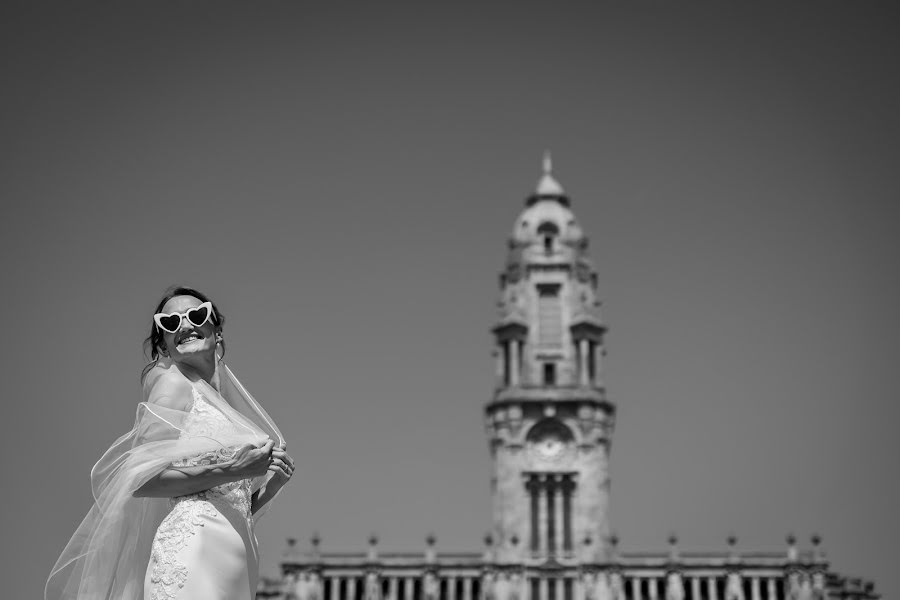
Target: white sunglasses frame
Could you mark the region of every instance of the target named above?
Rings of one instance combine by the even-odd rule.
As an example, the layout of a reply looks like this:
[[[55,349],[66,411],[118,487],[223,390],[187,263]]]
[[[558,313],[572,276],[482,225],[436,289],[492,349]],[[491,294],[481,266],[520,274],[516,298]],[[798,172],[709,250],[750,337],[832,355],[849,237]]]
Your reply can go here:
[[[175,333],[180,329],[185,319],[195,327],[200,327],[210,321],[215,313],[211,302],[207,301],[182,313],[175,312],[171,313],[155,313],[153,319],[159,330],[168,333]],[[207,314],[206,318],[201,324],[196,324],[188,318],[188,313],[201,308],[207,308]],[[161,318],[179,316],[180,318],[178,325],[174,331],[169,330],[161,324]]]

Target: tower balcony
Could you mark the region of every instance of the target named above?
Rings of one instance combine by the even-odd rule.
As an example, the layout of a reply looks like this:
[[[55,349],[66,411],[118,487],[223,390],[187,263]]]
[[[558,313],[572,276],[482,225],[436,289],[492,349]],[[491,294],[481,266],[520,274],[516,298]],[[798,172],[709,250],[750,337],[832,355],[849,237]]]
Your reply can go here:
[[[615,405],[607,399],[605,388],[594,386],[570,385],[518,385],[516,386],[508,386],[497,389],[490,404],[515,403],[519,404],[532,402],[544,404],[550,402],[558,403],[565,402],[591,402],[608,405],[611,410]]]

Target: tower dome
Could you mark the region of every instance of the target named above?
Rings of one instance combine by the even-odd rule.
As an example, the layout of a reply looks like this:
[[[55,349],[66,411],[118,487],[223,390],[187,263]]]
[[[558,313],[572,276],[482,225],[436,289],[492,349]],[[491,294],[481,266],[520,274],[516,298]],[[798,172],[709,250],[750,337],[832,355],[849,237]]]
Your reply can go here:
[[[549,152],[545,152],[543,163],[543,172],[534,192],[526,201],[526,208],[516,219],[512,234],[512,241],[518,245],[527,245],[544,243],[548,235],[558,238],[560,241],[574,245],[585,239],[583,232],[570,208],[570,202],[562,186],[552,174],[552,160]]]

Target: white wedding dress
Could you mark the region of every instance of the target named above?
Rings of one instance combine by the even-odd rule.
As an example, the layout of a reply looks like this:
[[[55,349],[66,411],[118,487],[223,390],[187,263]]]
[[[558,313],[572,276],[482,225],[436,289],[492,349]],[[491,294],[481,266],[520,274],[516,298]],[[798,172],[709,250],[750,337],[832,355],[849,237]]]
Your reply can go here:
[[[144,582],[144,600],[249,600],[255,597],[258,580],[258,550],[251,511],[251,480],[242,480],[221,485],[198,493],[173,498],[168,502],[171,510],[156,530]],[[234,433],[235,425],[217,408],[208,402],[196,386],[192,385],[193,402],[184,425],[184,435],[208,437],[216,439],[227,438]],[[217,452],[209,452],[172,463],[174,467],[213,464],[227,460],[231,453],[224,450]]]

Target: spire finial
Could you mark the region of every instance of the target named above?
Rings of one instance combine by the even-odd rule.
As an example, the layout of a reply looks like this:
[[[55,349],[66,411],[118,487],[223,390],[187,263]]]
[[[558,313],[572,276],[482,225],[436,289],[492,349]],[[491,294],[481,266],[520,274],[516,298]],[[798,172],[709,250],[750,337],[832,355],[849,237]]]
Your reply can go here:
[[[378,537],[375,533],[371,533],[368,539],[369,548],[368,546],[367,557],[368,562],[373,563],[378,560]]]
[[[669,535],[668,539],[669,547],[669,558],[670,562],[676,562],[679,560],[678,537],[674,532]]]
[[[798,561],[799,554],[796,545],[796,538],[793,533],[787,535],[786,539],[788,547],[787,557],[789,561],[794,562]]]
[[[434,533],[429,533],[426,538],[426,543],[425,558],[426,562],[430,563],[434,563],[436,558],[436,553],[435,549],[436,537]]]
[[[310,540],[311,544],[311,554],[317,561],[320,554],[319,555],[320,548],[321,538],[318,532],[313,532]]]
[[[549,150],[545,150],[542,161],[542,175],[538,183],[535,193],[529,201],[532,205],[538,199],[544,197],[551,197],[555,198],[564,205],[568,207],[568,200],[562,187],[552,174],[552,157]]]

